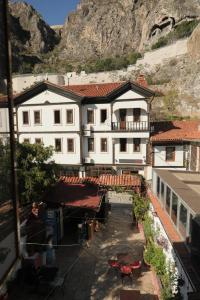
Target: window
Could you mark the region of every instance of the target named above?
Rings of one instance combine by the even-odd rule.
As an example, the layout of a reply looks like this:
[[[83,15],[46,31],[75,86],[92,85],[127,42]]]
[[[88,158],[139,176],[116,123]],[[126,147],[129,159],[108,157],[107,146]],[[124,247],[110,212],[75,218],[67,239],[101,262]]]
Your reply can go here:
[[[40,111],[34,111],[34,124],[41,124],[41,122]]]
[[[73,110],[71,109],[67,109],[66,114],[66,123],[69,124],[73,124]]]
[[[55,110],[54,113],[54,124],[60,124],[61,122],[60,114],[60,110]]]
[[[61,152],[62,151],[62,147],[61,138],[56,138],[55,141],[55,151],[57,152]]]
[[[160,193],[160,178],[161,177],[157,176],[157,194],[159,197]]]
[[[176,194],[174,193],[172,193],[172,212],[171,216],[173,221],[176,226],[177,223],[177,219],[178,203],[178,198]]]
[[[175,147],[166,147],[166,161],[175,161]]]
[[[120,152],[126,152],[127,150],[127,139],[125,138],[121,138],[120,141]]]
[[[164,200],[164,187],[165,187],[163,182],[161,182],[161,199]]]
[[[100,114],[100,121],[101,123],[105,123],[105,122],[107,118],[107,110],[105,109],[101,109]]]
[[[22,113],[23,125],[28,125],[29,123],[29,116],[28,111],[23,111]]]
[[[171,190],[167,185],[166,194],[166,210],[168,213],[169,215],[170,213],[170,209],[171,195]]]
[[[108,147],[107,142],[107,138],[101,138],[101,152],[107,152],[107,145]]]
[[[134,122],[139,122],[140,120],[140,116],[141,112],[140,108],[134,108],[133,111],[133,116]]]
[[[94,110],[92,109],[88,109],[87,112],[87,123],[90,124],[94,124]]]
[[[181,204],[180,207],[180,218],[179,227],[180,231],[183,236],[186,236],[187,220],[187,210],[183,204]]]
[[[136,152],[140,152],[140,145],[141,141],[140,138],[134,138],[133,141],[133,151]]]
[[[30,143],[30,139],[28,138],[24,138],[23,142],[26,143]]]
[[[74,139],[67,139],[67,152],[74,152]]]
[[[41,138],[35,138],[35,143],[37,144],[41,144],[42,142]]]
[[[94,138],[88,138],[88,152],[94,152]]]

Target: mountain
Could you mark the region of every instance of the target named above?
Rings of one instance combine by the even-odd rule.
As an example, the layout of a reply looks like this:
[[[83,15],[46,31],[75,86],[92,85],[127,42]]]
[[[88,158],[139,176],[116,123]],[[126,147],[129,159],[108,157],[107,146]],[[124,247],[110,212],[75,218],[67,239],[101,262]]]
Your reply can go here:
[[[81,0],[76,11],[71,13],[65,23],[63,28],[61,41],[58,47],[60,54],[63,59],[67,58],[79,60],[85,60],[96,57],[106,57],[126,54],[134,50],[143,52],[153,44],[161,37],[166,35],[171,31],[179,24],[184,21],[188,22],[197,19],[200,15],[200,2],[196,0],[109,0]]]
[[[34,65],[42,61],[42,55],[48,52],[53,50],[55,46],[59,43],[60,37],[48,24],[44,22],[42,18],[36,10],[30,5],[24,2],[9,2],[10,16],[11,38],[12,47],[13,59],[13,72],[21,73],[30,72],[33,70]],[[0,40],[1,50],[3,50],[4,45],[3,41],[2,32],[2,24],[0,24]],[[0,23],[2,23],[3,19],[1,16]],[[0,13],[2,15],[2,7]],[[2,62],[3,62],[3,57],[1,58]]]

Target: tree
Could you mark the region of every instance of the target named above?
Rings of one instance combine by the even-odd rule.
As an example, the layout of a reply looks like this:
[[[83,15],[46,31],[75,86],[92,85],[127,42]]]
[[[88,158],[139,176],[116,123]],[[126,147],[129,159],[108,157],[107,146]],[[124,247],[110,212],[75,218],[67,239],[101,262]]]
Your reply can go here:
[[[56,164],[51,159],[53,152],[53,147],[45,147],[39,144],[33,144],[23,143],[17,145],[17,156],[18,178],[18,184],[20,204],[24,204],[35,201],[36,202],[41,201],[44,194],[56,181],[56,175],[58,168]]]

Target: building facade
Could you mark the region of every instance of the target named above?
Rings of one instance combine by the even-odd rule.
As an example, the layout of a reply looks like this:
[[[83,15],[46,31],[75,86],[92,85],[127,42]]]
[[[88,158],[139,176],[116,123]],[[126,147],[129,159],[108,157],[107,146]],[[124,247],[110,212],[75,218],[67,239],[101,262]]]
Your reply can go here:
[[[149,119],[150,103],[156,93],[136,83],[125,82],[121,83],[101,84],[95,84],[63,87],[52,84],[48,82],[43,82],[38,84],[14,98],[15,99],[16,127],[16,134],[19,142],[42,143],[46,146],[53,146],[55,150],[53,158],[55,162],[64,166],[67,171],[83,176],[89,172],[97,173],[106,171],[117,172],[118,174],[139,172],[143,175],[147,162],[147,145],[149,141],[150,133]],[[0,101],[0,118],[5,119],[7,115],[7,111],[4,101]],[[1,128],[1,138],[6,136],[7,128]]]
[[[167,258],[171,262],[176,265],[179,279],[182,283],[180,287],[183,299],[190,299],[189,294],[199,292],[200,286],[200,275],[199,271],[200,263],[200,248],[199,243],[200,227],[196,221],[199,217],[200,211],[199,197],[200,191],[200,176],[198,173],[176,170],[168,170],[154,169],[151,190],[149,190],[149,194],[152,205],[152,216],[155,228],[159,230],[158,242],[162,245]]]

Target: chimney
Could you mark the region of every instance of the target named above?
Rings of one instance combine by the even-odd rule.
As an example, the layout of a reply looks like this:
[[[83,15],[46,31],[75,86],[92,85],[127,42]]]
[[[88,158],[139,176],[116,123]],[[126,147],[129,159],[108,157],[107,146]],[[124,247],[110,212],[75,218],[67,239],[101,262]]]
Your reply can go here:
[[[144,75],[142,74],[140,74],[137,79],[136,82],[140,85],[144,87],[147,87],[148,85]]]

